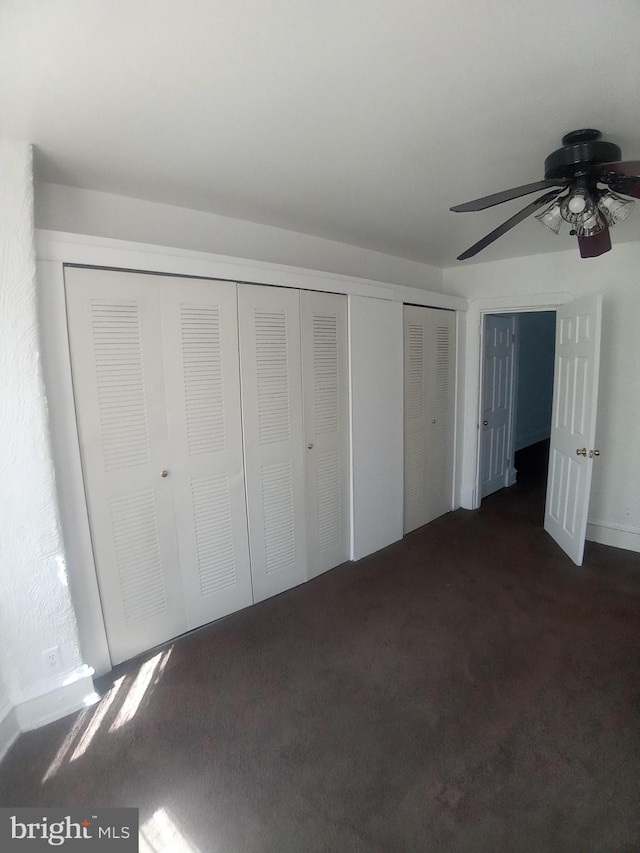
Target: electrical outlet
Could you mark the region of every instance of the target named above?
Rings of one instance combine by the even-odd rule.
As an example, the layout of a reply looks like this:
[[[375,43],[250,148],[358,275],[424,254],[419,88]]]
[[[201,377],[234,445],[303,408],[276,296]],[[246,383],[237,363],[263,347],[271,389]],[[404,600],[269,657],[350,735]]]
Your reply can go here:
[[[55,646],[42,652],[43,659],[46,672],[50,674],[57,673],[62,669],[60,651],[59,646]]]

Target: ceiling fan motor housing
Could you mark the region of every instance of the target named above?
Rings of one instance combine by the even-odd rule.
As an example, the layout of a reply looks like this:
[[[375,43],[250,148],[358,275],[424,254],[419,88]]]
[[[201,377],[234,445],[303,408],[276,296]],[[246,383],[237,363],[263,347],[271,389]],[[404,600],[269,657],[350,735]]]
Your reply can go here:
[[[587,174],[593,165],[621,160],[621,148],[613,143],[601,140],[601,132],[594,129],[584,129],[570,132],[562,138],[562,147],[551,154],[545,159],[545,179],[572,178],[581,174]]]

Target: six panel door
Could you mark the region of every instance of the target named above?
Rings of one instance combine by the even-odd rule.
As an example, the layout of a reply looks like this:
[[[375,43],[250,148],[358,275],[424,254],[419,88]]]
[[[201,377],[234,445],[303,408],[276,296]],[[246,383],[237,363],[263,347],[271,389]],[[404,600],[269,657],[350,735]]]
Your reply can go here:
[[[481,444],[480,461],[480,491],[483,498],[508,485],[512,457],[511,421],[513,389],[515,320],[511,315],[486,315],[485,321],[483,364]]]
[[[589,295],[562,306],[557,311],[554,392],[544,527],[576,565],[582,565],[584,551],[594,455],[600,356],[602,305],[602,295]]]

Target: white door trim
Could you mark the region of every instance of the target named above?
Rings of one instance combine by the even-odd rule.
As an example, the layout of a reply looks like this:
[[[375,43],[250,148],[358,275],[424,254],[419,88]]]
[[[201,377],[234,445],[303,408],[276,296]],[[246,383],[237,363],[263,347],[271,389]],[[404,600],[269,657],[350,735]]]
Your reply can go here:
[[[477,509],[480,505],[479,488],[480,464],[479,443],[479,425],[480,421],[483,341],[482,336],[485,314],[511,313],[552,310],[577,298],[574,293],[564,291],[551,293],[526,294],[470,300],[467,315],[467,349],[465,369],[465,381],[459,402],[459,409],[463,417],[457,455],[461,460],[460,505],[466,509]]]

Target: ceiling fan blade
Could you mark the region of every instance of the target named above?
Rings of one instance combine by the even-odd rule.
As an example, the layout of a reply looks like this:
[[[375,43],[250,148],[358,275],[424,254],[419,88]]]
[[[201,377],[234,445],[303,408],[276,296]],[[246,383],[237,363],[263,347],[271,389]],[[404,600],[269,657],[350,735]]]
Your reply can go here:
[[[454,212],[469,212],[482,210],[537,191],[551,187],[564,187],[568,181],[561,179],[554,179],[552,180],[544,180],[514,188],[470,201],[450,208]]]
[[[612,246],[610,238],[609,227],[605,224],[605,228],[596,234],[588,237],[582,236],[578,236],[578,240],[581,258],[587,258],[596,257],[611,250]]]
[[[635,198],[640,199],[640,175],[626,175],[612,172],[607,169],[596,179],[607,184],[611,190]],[[640,163],[632,165],[640,165]]]
[[[610,162],[601,164],[600,167],[606,172],[613,172],[630,177],[635,177],[640,179],[640,161],[624,161],[620,162]]]
[[[475,255],[522,221],[535,211],[537,208],[549,203],[558,196],[561,190],[555,190],[540,197],[515,214],[468,249],[457,258],[459,260],[464,260]]]

